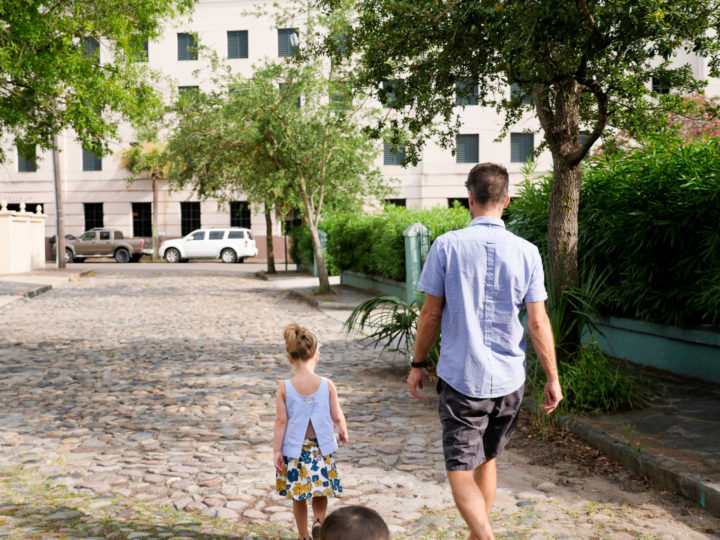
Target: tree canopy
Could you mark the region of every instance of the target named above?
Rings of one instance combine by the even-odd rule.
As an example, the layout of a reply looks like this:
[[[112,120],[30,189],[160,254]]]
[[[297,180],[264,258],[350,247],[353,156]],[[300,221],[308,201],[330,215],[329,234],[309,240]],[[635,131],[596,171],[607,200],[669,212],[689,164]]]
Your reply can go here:
[[[308,61],[298,64],[289,62],[271,63],[257,69],[251,78],[230,77],[221,91],[199,96],[179,109],[177,126],[172,132],[167,149],[171,157],[170,179],[179,187],[190,187],[202,197],[215,197],[224,202],[242,195],[252,202],[284,210],[297,209],[311,230],[321,288],[330,288],[318,233],[318,225],[325,208],[349,210],[358,207],[370,196],[382,197],[390,191],[374,162],[378,152],[377,143],[364,134],[363,127],[372,111],[353,102],[343,91],[342,81],[337,81],[317,62]]]
[[[460,125],[457,98],[476,90],[479,104],[505,113],[505,131],[531,109],[539,120],[545,142],[553,157],[553,178],[548,227],[548,245],[554,273],[566,288],[578,284],[577,223],[582,162],[592,144],[610,127],[628,129],[661,116],[665,120],[667,112],[683,105],[680,94],[702,90],[705,81],[693,79],[692,67],[675,57],[682,52],[709,58],[710,76],[719,74],[720,48],[716,33],[720,26],[720,1],[683,0],[626,0],[526,1],[478,0],[473,2],[413,0],[369,0],[356,4],[357,14],[347,16],[346,25],[352,28],[339,48],[335,39],[327,39],[325,49],[338,56],[358,59],[353,84],[372,90],[379,100],[395,111],[388,125],[408,129],[413,135],[407,142],[407,160],[416,161],[427,134],[438,134],[442,144],[452,148]],[[346,13],[346,0],[320,0],[327,12]]]
[[[0,73],[0,134],[14,134],[28,144],[38,144],[46,149],[52,147],[53,135],[66,128],[71,128],[85,146],[101,151],[107,139],[116,134],[117,112],[129,119],[141,117],[151,108],[159,104],[159,99],[150,83],[151,73],[143,61],[146,41],[160,34],[162,20],[190,11],[196,0],[126,0],[120,3],[115,0],[1,0],[0,5]]]

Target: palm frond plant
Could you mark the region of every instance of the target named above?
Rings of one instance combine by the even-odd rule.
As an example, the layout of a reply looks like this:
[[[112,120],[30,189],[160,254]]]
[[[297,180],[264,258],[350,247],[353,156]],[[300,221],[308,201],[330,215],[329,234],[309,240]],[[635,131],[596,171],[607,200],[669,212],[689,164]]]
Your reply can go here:
[[[402,354],[408,357],[412,354],[417,330],[417,325],[419,314],[418,304],[414,302],[410,303],[395,296],[385,295],[367,300],[355,308],[344,324],[347,332],[356,331],[364,334],[364,339],[375,348],[382,347],[380,354],[387,350]],[[440,337],[439,335],[428,357],[429,364],[434,367],[439,356]]]

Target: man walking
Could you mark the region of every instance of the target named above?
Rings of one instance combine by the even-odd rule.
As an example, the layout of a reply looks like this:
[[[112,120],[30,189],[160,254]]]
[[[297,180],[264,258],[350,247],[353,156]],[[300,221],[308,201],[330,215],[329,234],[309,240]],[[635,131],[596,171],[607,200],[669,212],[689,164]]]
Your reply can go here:
[[[492,163],[481,163],[472,168],[466,182],[472,221],[468,228],[441,235],[433,243],[417,287],[427,294],[420,315],[411,370],[407,381],[412,395],[419,399],[418,387],[422,389],[425,359],[442,325],[442,346],[437,368],[440,417],[443,431],[443,447],[448,477],[457,507],[470,528],[470,540],[494,539],[489,519],[497,484],[496,458],[503,450],[515,428],[523,395],[525,376],[525,337],[519,314],[524,303],[528,316],[528,327],[535,351],[546,374],[545,403],[540,405],[549,415],[563,398],[558,377],[551,326],[545,310],[546,292],[541,258],[535,246],[505,230],[501,215],[509,200],[509,180],[506,168]]]

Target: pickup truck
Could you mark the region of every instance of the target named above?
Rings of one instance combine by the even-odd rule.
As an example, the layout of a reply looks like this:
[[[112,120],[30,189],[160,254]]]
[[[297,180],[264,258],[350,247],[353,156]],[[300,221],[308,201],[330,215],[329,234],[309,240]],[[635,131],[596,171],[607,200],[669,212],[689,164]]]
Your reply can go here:
[[[100,228],[93,228],[74,240],[66,240],[66,262],[82,262],[85,258],[98,257],[113,257],[118,263],[137,262],[143,253],[148,253],[152,251],[144,249],[144,239],[130,238],[124,238],[122,231]],[[54,256],[55,250],[55,243],[51,243],[51,249]]]

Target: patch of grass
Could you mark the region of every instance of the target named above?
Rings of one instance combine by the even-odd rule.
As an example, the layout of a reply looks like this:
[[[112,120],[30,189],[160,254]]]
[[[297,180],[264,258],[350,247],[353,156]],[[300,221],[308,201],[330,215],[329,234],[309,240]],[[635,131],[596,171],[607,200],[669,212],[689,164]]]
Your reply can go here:
[[[557,410],[557,414],[561,416],[571,413],[578,414],[605,414],[637,409],[645,407],[658,393],[658,387],[639,377],[626,373],[622,365],[614,363],[600,351],[596,344],[590,343],[568,359],[559,361],[558,366],[560,381],[564,397]],[[533,358],[528,358],[528,380],[532,396],[539,404],[544,402],[545,375],[538,361]]]

